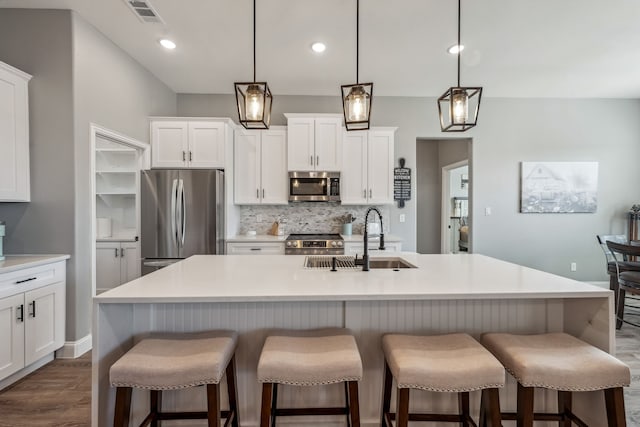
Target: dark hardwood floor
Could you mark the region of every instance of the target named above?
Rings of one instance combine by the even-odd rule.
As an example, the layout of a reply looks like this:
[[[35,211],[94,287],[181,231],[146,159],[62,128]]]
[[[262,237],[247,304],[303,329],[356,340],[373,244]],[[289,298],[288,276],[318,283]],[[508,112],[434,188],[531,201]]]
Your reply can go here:
[[[0,392],[0,426],[4,427],[77,426],[90,426],[91,382],[91,352],[89,352],[77,359],[57,359],[33,373]]]
[[[91,357],[90,352],[75,360],[56,360],[0,392],[0,427],[81,426],[90,426],[91,374]],[[625,401],[628,427],[640,426],[640,328],[625,325],[617,333],[617,356],[631,367],[632,375],[632,385],[625,389]]]

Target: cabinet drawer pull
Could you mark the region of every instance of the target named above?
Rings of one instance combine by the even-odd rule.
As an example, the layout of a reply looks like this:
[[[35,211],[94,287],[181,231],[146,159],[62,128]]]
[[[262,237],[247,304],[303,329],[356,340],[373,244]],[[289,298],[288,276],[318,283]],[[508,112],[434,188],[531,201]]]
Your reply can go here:
[[[261,248],[252,248],[249,250],[254,251],[260,251],[263,249]]]
[[[15,284],[21,284],[27,282],[32,281],[37,279],[37,277],[33,277],[25,279],[16,281]]]
[[[24,322],[24,306],[22,303],[21,305],[17,307],[17,312],[19,313],[16,320],[21,321],[19,322]]]

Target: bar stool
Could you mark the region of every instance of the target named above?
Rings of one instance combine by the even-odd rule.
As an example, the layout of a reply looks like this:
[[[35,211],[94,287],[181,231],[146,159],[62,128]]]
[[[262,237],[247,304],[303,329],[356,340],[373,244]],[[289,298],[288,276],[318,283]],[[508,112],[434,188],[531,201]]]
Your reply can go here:
[[[508,371],[518,382],[517,397],[517,413],[502,413],[504,420],[517,420],[517,427],[531,427],[534,420],[559,421],[562,426],[569,427],[572,421],[579,425],[587,426],[572,411],[572,392],[603,390],[605,399],[609,427],[621,427],[626,425],[622,387],[630,385],[630,370],[625,364],[609,354],[566,333],[551,333],[536,335],[517,335],[502,333],[486,333],[481,338],[482,344],[496,356]],[[558,413],[548,414],[533,413],[535,387],[558,390]]]
[[[358,385],[363,373],[362,363],[355,339],[347,329],[332,328],[312,331],[288,331],[276,333],[267,337],[260,356],[257,371],[258,381],[263,384],[260,427],[276,426],[276,416],[323,415],[347,415],[347,426],[360,427],[358,395]],[[304,386],[326,385],[344,382],[346,403],[344,407],[306,408],[277,408],[277,385]]]
[[[113,387],[117,387],[114,426],[119,427],[129,426],[132,388],[150,390],[150,412],[141,425],[148,423],[155,427],[160,420],[195,419],[208,419],[208,426],[220,427],[220,418],[226,418],[226,425],[238,427],[237,392],[234,354],[237,342],[236,332],[219,331],[183,334],[167,334],[142,340],[110,367],[110,382]],[[162,391],[183,389],[206,384],[208,410],[204,412],[161,412]],[[230,407],[228,411],[220,411],[219,382],[226,371],[228,398]]]
[[[490,421],[492,427],[501,427],[499,399],[499,389],[505,385],[505,374],[504,369],[497,359],[469,335],[460,333],[435,336],[422,336],[390,334],[383,336],[382,341],[385,358],[385,367],[382,408],[382,426],[390,427],[395,418],[396,427],[406,427],[409,421],[440,421],[461,423],[462,426],[476,426],[470,415],[469,404],[469,391],[482,390],[482,401],[487,403],[481,407],[486,408],[480,417],[483,423]],[[411,388],[436,392],[452,392],[458,394],[460,414],[409,413],[409,394]],[[397,398],[396,413],[389,412],[393,379],[397,382]]]

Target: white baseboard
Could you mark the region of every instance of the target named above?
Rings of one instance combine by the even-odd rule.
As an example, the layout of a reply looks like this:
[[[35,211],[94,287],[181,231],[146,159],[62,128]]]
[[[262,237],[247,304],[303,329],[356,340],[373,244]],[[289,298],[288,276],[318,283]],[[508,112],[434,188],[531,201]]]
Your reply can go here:
[[[79,340],[70,342],[65,342],[62,348],[56,351],[56,358],[63,359],[73,359],[78,357],[82,355],[88,351],[92,349],[92,338],[91,333]]]

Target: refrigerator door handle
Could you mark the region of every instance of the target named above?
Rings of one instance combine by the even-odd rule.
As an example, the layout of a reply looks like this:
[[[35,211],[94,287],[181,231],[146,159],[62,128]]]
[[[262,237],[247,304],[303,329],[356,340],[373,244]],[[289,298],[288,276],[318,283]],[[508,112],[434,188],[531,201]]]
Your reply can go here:
[[[178,180],[173,178],[171,193],[171,221],[170,219],[171,227],[171,235],[175,242],[176,246],[178,246],[177,227],[177,190]]]
[[[180,224],[179,222],[180,230],[180,239],[181,247],[184,247],[186,230],[186,204],[184,188],[184,181],[180,178],[178,186],[178,192],[180,199]]]

